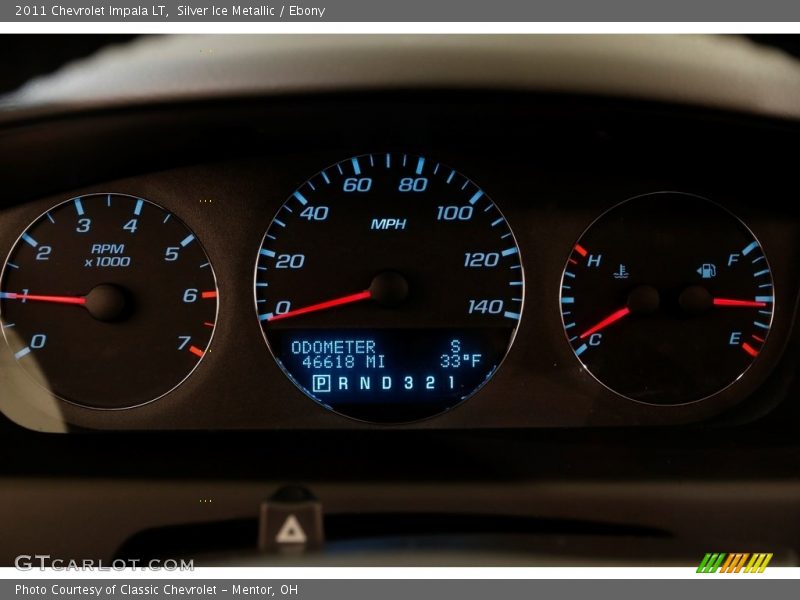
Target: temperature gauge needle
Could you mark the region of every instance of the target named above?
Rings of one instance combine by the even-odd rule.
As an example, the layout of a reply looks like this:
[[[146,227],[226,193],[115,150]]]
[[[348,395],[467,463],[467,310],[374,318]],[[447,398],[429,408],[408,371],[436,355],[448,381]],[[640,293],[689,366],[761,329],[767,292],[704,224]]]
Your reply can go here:
[[[626,307],[614,312],[580,335],[579,338],[584,339],[616,322],[626,316],[630,313],[630,309]]]
[[[288,311],[284,313],[271,315],[265,320],[270,321],[280,320],[319,311],[325,310],[336,307],[371,299],[373,294],[369,289],[361,292],[337,298],[319,303]]]
[[[4,292],[0,294],[0,299],[19,300],[25,302],[29,301],[54,303],[72,305],[86,305],[86,296],[67,296],[45,295],[37,295],[23,294],[8,292]]]

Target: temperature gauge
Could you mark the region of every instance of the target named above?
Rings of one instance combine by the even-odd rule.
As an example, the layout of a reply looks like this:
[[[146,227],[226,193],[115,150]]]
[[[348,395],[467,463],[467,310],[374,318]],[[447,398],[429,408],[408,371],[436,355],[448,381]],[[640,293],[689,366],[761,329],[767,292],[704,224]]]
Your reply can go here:
[[[560,299],[564,329],[577,358],[593,376],[613,391],[632,399],[655,404],[680,404],[699,400],[721,391],[742,376],[760,354],[769,334],[774,307],[773,281],[767,259],[756,237],[738,218],[716,204],[691,194],[657,193],[634,198],[609,210],[592,224],[575,245],[563,273]]]

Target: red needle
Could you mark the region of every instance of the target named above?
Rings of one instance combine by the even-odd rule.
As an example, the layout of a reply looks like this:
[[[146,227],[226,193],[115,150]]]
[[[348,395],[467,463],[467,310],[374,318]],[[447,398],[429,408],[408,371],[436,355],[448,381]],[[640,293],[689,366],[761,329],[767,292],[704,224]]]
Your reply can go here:
[[[75,305],[85,305],[86,301],[86,298],[82,296],[63,296],[41,295],[34,295],[14,293],[5,293],[0,296],[0,298],[7,299],[27,301],[47,302],[52,303]]]
[[[580,335],[580,339],[583,339],[603,329],[624,317],[630,313],[629,309],[626,307],[616,311]]]
[[[766,302],[743,300],[720,298],[714,298],[712,303],[716,306],[739,307],[766,307]]]
[[[304,314],[320,311],[343,305],[349,304],[370,299],[373,294],[368,290],[345,296],[282,313],[270,316],[266,321],[273,321],[298,316]]]

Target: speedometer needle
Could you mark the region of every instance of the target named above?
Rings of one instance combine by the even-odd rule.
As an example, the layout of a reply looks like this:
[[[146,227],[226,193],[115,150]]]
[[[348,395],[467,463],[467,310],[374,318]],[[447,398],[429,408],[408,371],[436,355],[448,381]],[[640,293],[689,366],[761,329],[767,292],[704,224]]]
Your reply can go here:
[[[630,313],[630,309],[626,307],[616,311],[602,320],[579,336],[580,339],[584,339],[618,321]]]
[[[324,310],[361,301],[367,300],[372,298],[372,293],[369,289],[361,292],[341,297],[289,311],[279,314],[274,314],[265,320],[272,321],[289,318],[301,315]]]
[[[86,296],[66,296],[44,295],[37,295],[23,294],[8,292],[2,292],[0,295],[0,299],[20,300],[24,302],[30,301],[74,305],[86,305]]]

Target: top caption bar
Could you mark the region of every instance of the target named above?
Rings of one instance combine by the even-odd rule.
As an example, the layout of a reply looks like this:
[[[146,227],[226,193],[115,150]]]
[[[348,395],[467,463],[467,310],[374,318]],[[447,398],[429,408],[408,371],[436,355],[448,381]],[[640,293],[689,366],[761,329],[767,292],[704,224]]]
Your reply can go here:
[[[0,22],[124,22],[173,22],[177,23],[210,22],[460,22],[468,23],[483,22],[800,22],[800,3],[793,0],[683,0],[490,0],[313,0],[282,4],[250,2],[159,0],[151,4],[122,0],[68,0],[36,2],[13,1],[0,3]]]

